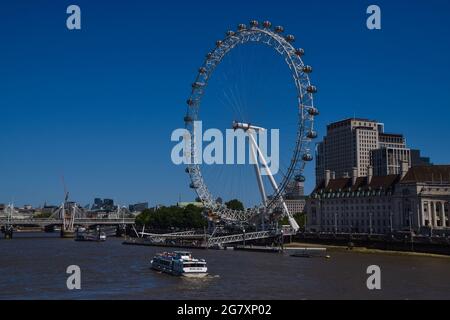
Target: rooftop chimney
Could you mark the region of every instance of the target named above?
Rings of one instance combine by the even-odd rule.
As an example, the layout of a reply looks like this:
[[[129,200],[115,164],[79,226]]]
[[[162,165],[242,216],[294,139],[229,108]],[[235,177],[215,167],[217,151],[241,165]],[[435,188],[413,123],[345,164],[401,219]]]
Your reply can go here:
[[[331,180],[335,180],[336,179],[336,175],[335,171],[332,171],[331,174]]]
[[[325,187],[327,187],[330,181],[330,170],[325,170]]]
[[[373,168],[372,166],[368,166],[367,184],[370,184],[372,180],[373,176]]]
[[[408,161],[401,161],[400,166],[401,166],[400,171],[401,179],[403,179],[406,175],[409,169],[409,165]]]
[[[348,172],[344,172],[343,174],[343,178],[349,178],[349,173]]]
[[[352,185],[355,185],[356,183],[356,181],[358,177],[358,169],[357,167],[353,167],[352,170]]]

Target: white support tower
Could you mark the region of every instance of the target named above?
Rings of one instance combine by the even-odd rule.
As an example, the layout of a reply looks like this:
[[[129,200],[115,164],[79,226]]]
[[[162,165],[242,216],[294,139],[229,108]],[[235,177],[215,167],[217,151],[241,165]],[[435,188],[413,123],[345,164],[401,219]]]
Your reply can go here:
[[[233,122],[233,130],[241,129],[245,131],[249,137],[251,149],[253,156],[254,163],[258,184],[262,199],[262,203],[266,206],[267,204],[267,200],[262,178],[261,171],[259,166],[258,155],[262,165],[265,170],[273,189],[277,193],[279,193],[279,189],[278,185],[275,180],[266,159],[265,159],[264,155],[259,147],[255,137],[258,134],[266,129],[259,127],[255,126],[245,123]],[[286,204],[282,196],[279,196],[279,201],[282,206],[283,214],[287,217],[292,228],[296,233],[299,229],[299,225],[290,213]]]

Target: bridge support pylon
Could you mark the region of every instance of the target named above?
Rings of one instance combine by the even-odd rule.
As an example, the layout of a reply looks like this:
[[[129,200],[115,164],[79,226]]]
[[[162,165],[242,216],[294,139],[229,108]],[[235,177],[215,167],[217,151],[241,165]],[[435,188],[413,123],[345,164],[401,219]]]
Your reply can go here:
[[[60,233],[60,237],[63,238],[74,238],[75,236],[75,231],[73,230],[65,230],[62,226]]]
[[[126,225],[118,225],[116,228],[116,237],[121,237],[126,236]]]
[[[12,226],[5,226],[4,229],[4,235],[5,239],[12,239],[13,237],[13,235],[14,231]]]

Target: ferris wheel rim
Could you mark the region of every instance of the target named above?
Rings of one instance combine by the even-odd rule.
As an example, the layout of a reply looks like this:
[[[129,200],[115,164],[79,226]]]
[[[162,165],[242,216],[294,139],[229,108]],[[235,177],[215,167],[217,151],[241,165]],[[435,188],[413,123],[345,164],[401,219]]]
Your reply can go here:
[[[282,56],[291,71],[297,92],[297,110],[299,118],[297,128],[296,142],[290,164],[279,185],[278,192],[274,192],[266,208],[273,208],[281,197],[295,173],[304,178],[303,173],[306,163],[312,160],[309,145],[314,137],[305,134],[307,128],[309,133],[314,132],[314,117],[318,115],[318,111],[314,106],[314,95],[316,88],[312,86],[308,75],[313,69],[305,64],[301,58],[304,53],[304,49],[296,49],[292,44],[295,39],[293,35],[282,36],[284,29],[280,27],[271,28],[271,22],[264,22],[264,27],[260,28],[258,22],[252,20],[250,28],[240,23],[237,31],[228,31],[226,37],[222,40],[218,40],[214,49],[206,55],[205,59],[192,86],[191,94],[188,100],[188,110],[185,120],[186,127],[191,134],[191,145],[190,156],[193,161],[196,157],[193,143],[195,134],[192,123],[199,120],[198,113],[205,90],[210,79],[216,68],[233,48],[252,42],[264,44],[272,48]],[[261,206],[242,210],[232,210],[221,204],[217,203],[213,196],[209,191],[201,173],[200,165],[191,161],[186,170],[190,177],[191,185],[196,191],[198,196],[206,208],[217,213],[219,217],[225,220],[248,220],[260,211]],[[304,157],[309,154],[308,158]]]

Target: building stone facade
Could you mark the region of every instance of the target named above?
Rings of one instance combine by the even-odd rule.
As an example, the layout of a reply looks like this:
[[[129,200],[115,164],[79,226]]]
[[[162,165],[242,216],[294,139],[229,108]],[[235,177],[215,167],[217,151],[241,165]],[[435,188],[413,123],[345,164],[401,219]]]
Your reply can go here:
[[[374,176],[372,166],[367,167],[368,175],[362,177],[356,175],[357,171],[355,167],[352,177],[344,178],[332,178],[331,172],[327,170],[324,180],[316,187],[307,201],[306,207],[307,217],[307,230],[317,232],[344,232],[376,234],[385,234],[402,231],[411,231],[417,234],[450,234],[449,210],[450,194],[450,165],[436,166],[421,166],[410,168],[407,162],[402,162],[400,173],[383,176]]]
[[[397,188],[395,209],[398,214],[399,225],[408,225],[410,219],[414,230],[430,232],[431,233],[441,233],[450,234],[449,206],[450,200],[450,166],[438,165],[414,167],[408,171]]]

